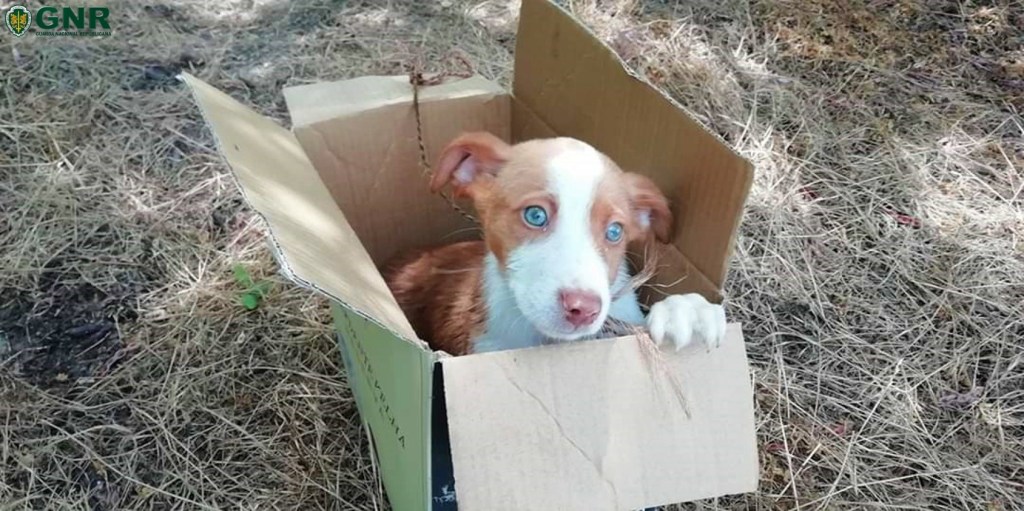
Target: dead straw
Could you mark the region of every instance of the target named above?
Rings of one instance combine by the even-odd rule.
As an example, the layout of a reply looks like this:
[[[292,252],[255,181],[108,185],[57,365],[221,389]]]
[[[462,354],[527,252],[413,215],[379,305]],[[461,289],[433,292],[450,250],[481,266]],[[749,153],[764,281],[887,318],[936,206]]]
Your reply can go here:
[[[241,201],[191,100],[172,77],[181,67],[264,113],[286,122],[281,86],[372,74],[407,75],[411,47],[422,48],[425,60],[440,61],[446,48],[465,48],[481,76],[509,84],[517,2],[331,2],[118,2],[116,36],[104,39],[4,37],[0,62],[0,429],[0,509],[379,509],[384,505],[334,341],[327,303],[278,279],[259,223]],[[1024,358],[1024,126],[1020,67],[1022,14],[1013,3],[925,2],[728,1],[653,2],[584,0],[570,7],[640,75],[660,86],[755,162],[756,175],[727,282],[729,320],[742,323],[754,382],[760,469],[759,492],[668,509],[912,509],[1013,511],[1024,509]],[[275,287],[255,312],[242,309],[230,268],[238,262]]]

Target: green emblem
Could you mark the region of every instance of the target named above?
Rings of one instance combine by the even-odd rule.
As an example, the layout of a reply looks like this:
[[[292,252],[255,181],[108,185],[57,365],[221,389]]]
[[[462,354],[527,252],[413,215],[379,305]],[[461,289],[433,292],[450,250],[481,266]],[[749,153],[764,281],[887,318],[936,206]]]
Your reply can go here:
[[[19,5],[13,5],[7,12],[5,16],[6,25],[15,36],[20,37],[24,35],[27,31],[31,21],[31,13],[26,7]]]

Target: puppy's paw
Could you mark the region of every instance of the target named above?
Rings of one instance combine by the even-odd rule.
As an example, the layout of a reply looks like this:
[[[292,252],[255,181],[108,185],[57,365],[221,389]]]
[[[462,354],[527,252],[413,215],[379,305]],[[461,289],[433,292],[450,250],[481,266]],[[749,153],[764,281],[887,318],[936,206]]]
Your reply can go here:
[[[672,295],[653,305],[647,317],[647,325],[653,340],[658,345],[670,340],[678,350],[688,345],[698,336],[709,349],[719,347],[726,330],[726,319],[724,309],[721,305],[710,303],[700,294],[692,293],[681,295]]]

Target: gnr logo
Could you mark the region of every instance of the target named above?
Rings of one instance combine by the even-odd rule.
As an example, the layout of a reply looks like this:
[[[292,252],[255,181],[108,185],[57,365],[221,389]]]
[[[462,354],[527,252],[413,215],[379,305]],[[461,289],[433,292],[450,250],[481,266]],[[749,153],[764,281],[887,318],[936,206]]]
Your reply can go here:
[[[9,30],[17,37],[21,37],[30,32],[43,36],[105,36],[111,34],[109,20],[109,7],[65,7],[45,6],[39,8],[33,13],[23,5],[13,5],[7,11],[4,17],[5,23]]]

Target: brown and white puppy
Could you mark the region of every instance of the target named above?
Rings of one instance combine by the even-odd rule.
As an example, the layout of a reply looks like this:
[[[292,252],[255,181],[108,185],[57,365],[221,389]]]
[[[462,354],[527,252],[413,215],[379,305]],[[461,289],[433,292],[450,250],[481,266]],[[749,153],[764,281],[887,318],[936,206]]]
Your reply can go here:
[[[609,317],[633,325],[646,325],[657,344],[670,340],[678,349],[690,343],[697,335],[710,347],[718,345],[727,327],[723,308],[696,294],[672,295],[653,305],[646,319],[632,290],[626,289],[630,277],[625,255],[627,243],[650,236],[668,243],[673,220],[665,198],[652,181],[640,175],[623,172],[611,159],[584,142],[570,138],[537,139],[511,145],[486,132],[463,133],[443,150],[430,185],[434,193],[451,184],[456,196],[472,198],[483,229],[483,241],[455,243],[399,258],[385,269],[385,280],[418,334],[434,348],[455,355],[537,346],[548,341],[569,341],[595,338]]]

